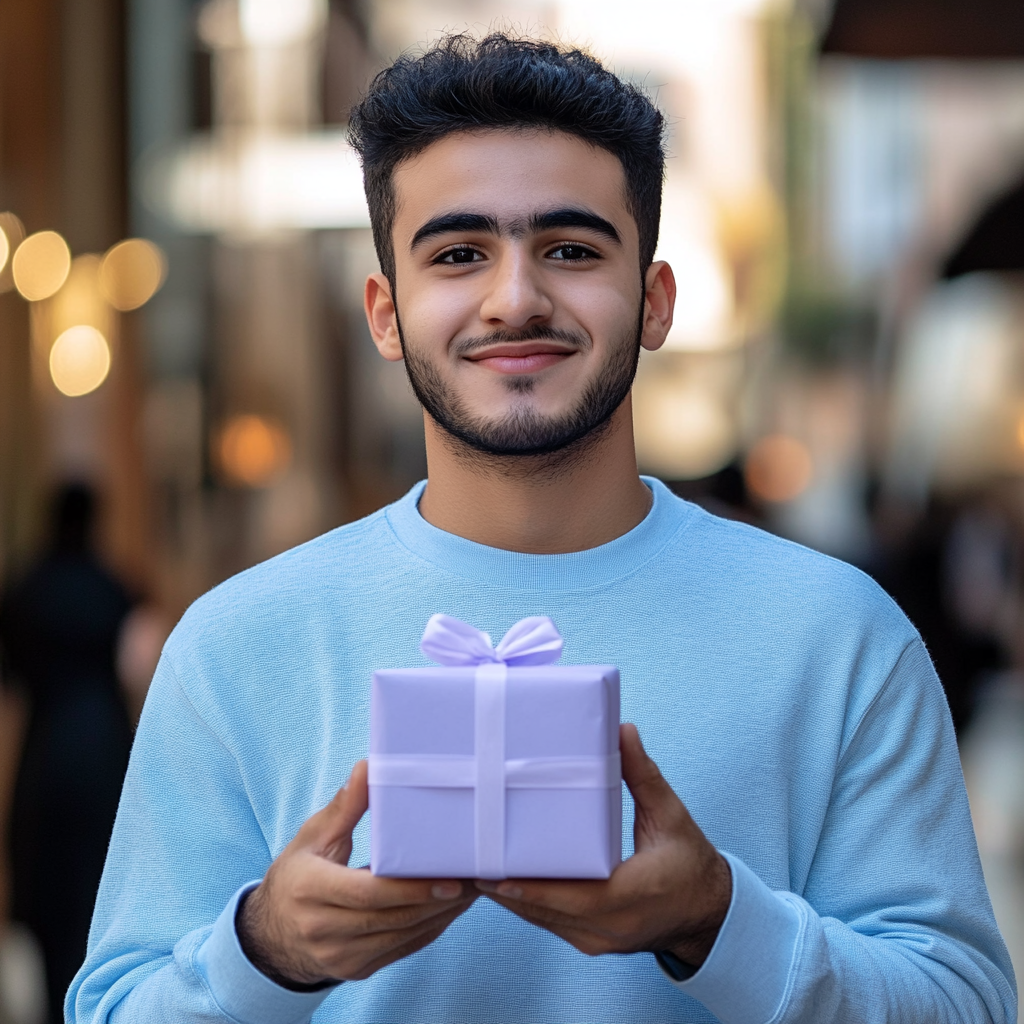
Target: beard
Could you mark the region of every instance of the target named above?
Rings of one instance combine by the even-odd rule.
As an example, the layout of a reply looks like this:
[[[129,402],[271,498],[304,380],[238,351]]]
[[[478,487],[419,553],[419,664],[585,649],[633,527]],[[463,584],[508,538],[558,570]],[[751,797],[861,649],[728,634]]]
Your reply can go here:
[[[612,344],[609,356],[573,407],[558,416],[542,416],[525,401],[538,383],[533,375],[512,376],[502,379],[507,392],[525,398],[503,418],[491,420],[471,415],[437,367],[408,347],[399,319],[398,330],[412,391],[434,421],[462,447],[483,456],[508,458],[578,453],[601,437],[614,413],[629,394],[638,367],[644,310],[642,302],[632,337],[622,337]],[[593,348],[589,335],[538,325],[521,331],[497,331],[485,337],[462,340],[453,347],[458,357],[493,344],[547,340],[567,343],[583,353]]]

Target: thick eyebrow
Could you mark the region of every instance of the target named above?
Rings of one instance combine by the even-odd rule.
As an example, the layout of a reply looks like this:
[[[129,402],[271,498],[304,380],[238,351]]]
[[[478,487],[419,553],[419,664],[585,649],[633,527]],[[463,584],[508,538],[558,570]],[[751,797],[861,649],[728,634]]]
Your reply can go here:
[[[594,232],[621,246],[621,239],[614,225],[607,220],[584,209],[572,208],[563,208],[533,215],[530,219],[530,228],[534,233],[559,228],[583,228]]]
[[[414,251],[423,241],[435,236],[448,233],[480,232],[500,234],[500,227],[496,217],[488,215],[464,212],[456,212],[435,217],[428,221],[415,233],[410,246],[410,251]]]
[[[411,242],[410,251],[414,251],[422,243],[430,238],[449,233],[485,233],[520,237],[526,233],[523,221],[517,220],[503,227],[494,215],[466,212],[454,212],[434,217],[418,229]],[[592,231],[621,246],[620,236],[611,222],[587,210],[579,208],[561,208],[531,215],[527,223],[529,232],[537,233],[559,228],[580,228]]]

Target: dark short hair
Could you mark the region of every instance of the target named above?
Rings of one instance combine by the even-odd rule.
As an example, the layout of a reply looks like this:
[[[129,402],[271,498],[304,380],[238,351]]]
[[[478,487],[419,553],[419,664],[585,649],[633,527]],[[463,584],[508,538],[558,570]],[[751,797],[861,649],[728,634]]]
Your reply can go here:
[[[617,156],[624,170],[628,207],[638,226],[641,272],[652,263],[658,236],[664,168],[664,116],[641,89],[618,78],[587,52],[496,32],[479,41],[468,34],[449,34],[419,56],[404,55],[376,76],[363,100],[350,112],[349,139],[361,157],[374,240],[381,268],[394,285],[395,267],[392,231],[395,214],[394,167],[447,135],[462,131],[538,129],[564,131]]]

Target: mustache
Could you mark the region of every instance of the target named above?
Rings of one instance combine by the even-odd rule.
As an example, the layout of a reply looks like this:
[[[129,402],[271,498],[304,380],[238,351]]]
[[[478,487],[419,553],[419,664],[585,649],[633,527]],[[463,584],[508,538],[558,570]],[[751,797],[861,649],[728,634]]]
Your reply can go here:
[[[585,332],[568,330],[544,325],[538,325],[517,331],[497,330],[485,336],[466,338],[454,343],[452,347],[452,355],[463,357],[493,345],[537,341],[556,341],[581,351],[588,351],[592,346],[591,338]]]

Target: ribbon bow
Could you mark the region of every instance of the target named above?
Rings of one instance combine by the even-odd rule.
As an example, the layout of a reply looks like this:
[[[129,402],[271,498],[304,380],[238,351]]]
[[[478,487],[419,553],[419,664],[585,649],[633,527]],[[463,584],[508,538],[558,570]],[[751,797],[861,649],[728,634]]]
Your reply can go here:
[[[477,666],[491,663],[525,667],[549,664],[558,660],[563,650],[563,640],[552,620],[546,616],[533,616],[524,618],[511,627],[495,649],[488,634],[456,618],[442,614],[435,614],[428,620],[420,645],[421,652],[432,661],[449,666]]]

